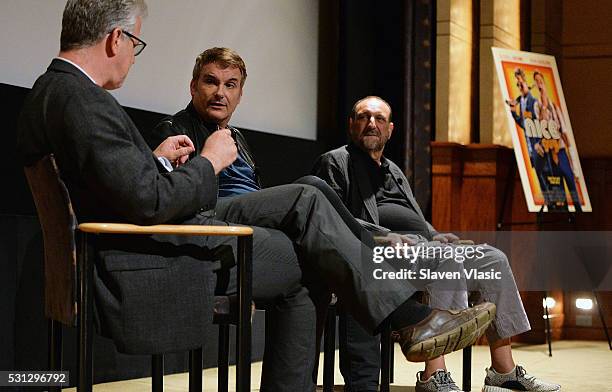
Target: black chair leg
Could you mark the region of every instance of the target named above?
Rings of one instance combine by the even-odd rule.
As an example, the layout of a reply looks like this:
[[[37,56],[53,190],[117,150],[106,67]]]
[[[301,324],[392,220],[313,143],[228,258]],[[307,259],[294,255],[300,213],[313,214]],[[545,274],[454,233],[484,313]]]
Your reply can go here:
[[[605,318],[602,307],[597,294],[596,291],[593,291],[593,294],[600,318],[608,343],[610,351],[611,349],[612,351],[612,344],[610,336],[607,325],[605,321]]]
[[[333,392],[335,381],[334,382],[335,352],[336,320],[336,306],[329,306],[327,316],[324,334],[323,380],[323,392]]]
[[[153,354],[152,357],[151,367],[152,379],[152,392],[163,392],[163,387],[164,365],[164,358],[163,354]]]
[[[236,341],[236,392],[250,392],[251,372],[251,315],[252,293],[252,250],[253,236],[238,237],[237,247],[238,261],[237,278],[238,282],[239,314]]]
[[[471,375],[472,353],[472,346],[467,346],[469,347],[464,348],[462,354],[463,354],[462,385],[462,390],[466,392],[471,391]]]
[[[389,370],[390,376],[389,374],[390,383],[393,384],[394,382],[394,343],[390,338],[389,358],[390,358],[389,366],[390,366]]]
[[[381,373],[380,392],[389,392],[390,388],[390,350],[391,346],[390,341],[390,325],[387,323],[384,327],[381,332]]]
[[[79,284],[78,293],[78,306],[77,304],[78,317],[77,321],[78,327],[77,361],[78,361],[78,375],[77,392],[91,392],[93,384],[93,288],[91,284],[93,280],[93,258],[90,253],[89,240],[87,233],[79,232],[79,245],[80,262],[77,267]]]
[[[202,392],[202,378],[203,356],[203,351],[201,347],[196,349],[189,351],[189,392]]]
[[[218,392],[228,392],[229,374],[229,324],[221,324],[218,326],[219,330],[218,353]]]
[[[543,300],[545,312],[545,333],[546,339],[548,346],[549,357],[552,357],[552,345],[551,340],[552,342],[551,330],[549,312],[548,306],[546,301],[547,297],[547,293],[545,290]]]
[[[49,354],[48,362],[50,371],[58,371],[62,370],[62,328],[61,323],[50,319],[48,323],[48,356]],[[54,386],[49,388],[49,392],[57,392],[61,391],[61,386]]]

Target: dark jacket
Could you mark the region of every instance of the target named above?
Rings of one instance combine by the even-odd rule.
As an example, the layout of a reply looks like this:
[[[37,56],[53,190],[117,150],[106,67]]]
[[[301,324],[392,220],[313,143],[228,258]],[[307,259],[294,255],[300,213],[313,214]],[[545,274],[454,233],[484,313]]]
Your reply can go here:
[[[153,130],[150,134],[145,134],[145,138],[153,150],[168,137],[183,134],[188,136],[193,142],[196,150],[190,155],[190,159],[198,157],[208,137],[216,128],[216,124],[208,124],[203,121],[195,109],[191,101],[186,108],[171,116],[164,118]],[[259,170],[255,163],[254,156],[241,132],[237,129],[233,127],[228,127],[232,132],[232,136],[236,141],[238,150],[242,153],[247,163],[254,171],[257,184],[262,188],[262,184]]]
[[[52,61],[46,73],[38,78],[25,101],[19,121],[18,152],[25,165],[32,163],[50,153],[54,153],[62,178],[68,187],[78,221],[82,222],[91,220],[125,222],[145,225],[172,222],[179,223],[195,216],[198,210],[214,208],[217,198],[216,178],[211,162],[198,156],[171,174],[160,170],[158,161],[130,118],[111,94],[95,84],[73,65],[58,59]],[[104,334],[112,336],[120,352],[140,354],[188,349],[201,346],[212,311],[212,263],[200,252],[187,253],[187,249],[201,249],[209,245],[204,238],[175,239],[170,236],[159,238],[135,236],[127,239],[101,237],[98,242],[97,278],[95,282],[96,301]]]
[[[367,229],[374,232],[384,233],[390,230],[380,226],[378,211],[375,197],[376,191],[370,182],[365,159],[371,159],[362,152],[352,143],[323,154],[315,162],[312,173],[326,181],[337,194],[353,215]],[[406,199],[421,218],[425,220],[421,210],[413,195],[408,181],[401,169],[388,158],[390,172],[394,177]],[[437,234],[436,230],[427,222],[431,236]]]

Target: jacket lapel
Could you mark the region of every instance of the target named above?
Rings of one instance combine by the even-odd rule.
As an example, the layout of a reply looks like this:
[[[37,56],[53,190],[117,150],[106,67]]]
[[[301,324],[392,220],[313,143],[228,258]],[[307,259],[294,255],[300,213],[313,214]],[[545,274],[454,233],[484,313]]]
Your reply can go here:
[[[370,221],[376,224],[379,224],[379,216],[375,197],[368,174],[368,169],[362,153],[361,151],[356,151],[356,147],[350,144],[348,150],[349,152],[351,165],[353,166],[353,171],[355,178],[354,184],[355,182],[357,185],[357,191],[359,194],[366,212]]]

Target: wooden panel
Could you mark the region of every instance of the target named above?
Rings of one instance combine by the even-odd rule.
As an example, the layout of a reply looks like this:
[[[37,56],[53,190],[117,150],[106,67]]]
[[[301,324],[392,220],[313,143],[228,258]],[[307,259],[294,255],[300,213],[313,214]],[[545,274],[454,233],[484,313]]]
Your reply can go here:
[[[575,215],[575,223],[564,222],[569,215],[557,214],[547,214],[541,223],[537,223],[536,214],[528,212],[519,177],[511,149],[490,145],[461,145],[452,143],[432,142],[432,224],[441,231],[453,231],[459,228],[466,231],[495,230],[500,214],[504,213],[502,230],[522,231],[543,230],[612,230],[612,205],[609,201],[609,196],[612,192],[612,158],[599,158],[583,159],[582,166],[594,212]],[[605,339],[597,308],[590,311],[592,327],[585,327],[575,321],[582,311],[575,308],[575,299],[578,294],[592,297],[591,293],[569,293],[555,292],[551,294],[556,300],[558,305],[550,311],[553,339]],[[517,337],[517,341],[536,343],[545,343],[545,334],[542,302],[543,292],[521,292],[528,316],[532,325],[532,331]],[[521,271],[521,277],[536,267],[530,264],[537,244],[526,244],[518,242],[513,244],[508,256],[515,271]],[[612,292],[600,292],[600,299],[609,329],[612,325]],[[521,287],[520,278],[517,274],[517,284]],[[578,317],[583,322],[587,319]]]
[[[493,145],[472,144],[465,147],[463,167],[463,177],[461,195],[461,231],[481,231],[496,230],[497,225],[502,206],[504,190],[504,184],[507,182],[511,156],[511,150],[505,147]]]
[[[460,225],[460,207],[461,190],[462,152],[464,148],[462,145],[456,143],[442,142],[432,142],[432,225],[441,231],[451,231]]]
[[[569,339],[596,340],[605,340],[605,335],[598,308],[594,301],[592,310],[583,310],[577,308],[575,302],[577,298],[585,298],[594,299],[592,292],[574,292],[567,295],[565,301],[566,317],[564,326],[565,330],[564,338]],[[612,335],[612,292],[597,292],[602,312],[610,334]]]
[[[594,41],[605,42],[612,42],[612,36],[610,36],[610,21],[612,18],[612,4],[608,1],[587,2],[579,0],[563,0],[563,40],[565,44],[575,45],[581,43],[590,43]]]
[[[612,133],[609,126],[612,122],[612,111],[606,108],[612,100],[612,80],[609,76],[612,68],[612,53],[598,55],[596,50],[593,50],[593,57],[569,57],[564,45],[564,56],[562,60],[563,70],[562,78],[563,90],[577,148],[581,157],[599,157],[612,155]]]
[[[531,330],[517,336],[513,337],[513,341],[518,342],[537,344],[541,344],[546,342],[545,318],[545,313],[543,305],[544,292],[537,291],[531,292],[521,292],[521,297],[531,325]],[[549,317],[551,329],[551,335],[553,340],[559,340],[563,338],[564,330],[564,321],[566,317],[564,311],[564,294],[559,291],[548,293],[548,296],[555,299],[556,304],[553,308],[549,308]]]
[[[610,203],[610,196],[612,193],[612,158],[592,158],[582,160],[582,167],[593,210],[593,213],[586,213],[578,215],[576,220],[579,230],[612,230],[612,203]]]
[[[495,230],[503,204],[505,191],[507,182],[513,180],[513,175],[509,175],[512,159],[511,150],[503,146],[478,144],[462,145],[454,143],[440,142],[432,142],[432,223],[438,230],[451,231]]]

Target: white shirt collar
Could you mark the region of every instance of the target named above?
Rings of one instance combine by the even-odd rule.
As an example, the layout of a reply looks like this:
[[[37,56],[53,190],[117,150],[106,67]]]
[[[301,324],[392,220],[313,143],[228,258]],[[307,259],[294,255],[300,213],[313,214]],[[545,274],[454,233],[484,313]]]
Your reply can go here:
[[[97,84],[95,80],[81,67],[77,64],[65,58],[57,56],[57,57],[54,58],[60,60],[67,62],[75,67],[85,75],[95,84]]]

